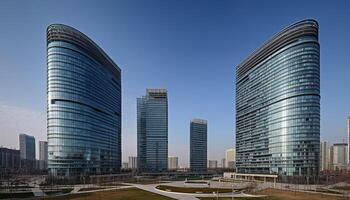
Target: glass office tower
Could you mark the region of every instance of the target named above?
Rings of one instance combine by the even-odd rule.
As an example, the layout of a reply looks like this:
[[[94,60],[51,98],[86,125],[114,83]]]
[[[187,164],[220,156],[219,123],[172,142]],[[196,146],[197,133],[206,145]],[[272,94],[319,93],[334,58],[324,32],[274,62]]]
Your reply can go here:
[[[192,171],[203,172],[207,170],[207,122],[206,120],[198,119],[192,119],[190,123],[190,170]]]
[[[20,158],[23,160],[35,160],[36,158],[36,151],[35,140],[34,136],[32,136],[25,134],[20,134],[19,137],[20,154]]]
[[[320,48],[318,40],[318,23],[313,20],[304,20],[287,27],[254,52],[236,68],[236,165],[239,173],[257,173],[276,174],[288,176],[298,175],[303,176],[309,176],[316,175],[319,170],[320,120]]]
[[[141,97],[137,99],[137,154],[138,162],[137,160],[138,169],[142,172],[156,172],[167,171],[168,167],[168,107],[167,90],[163,89],[146,89],[146,96]]]
[[[55,24],[47,28],[47,68],[48,77],[47,98],[48,164],[49,172],[55,176],[79,176],[93,174],[99,174],[114,173],[120,170],[121,162],[121,69],[105,54],[103,50],[84,34],[73,28],[65,25]]]

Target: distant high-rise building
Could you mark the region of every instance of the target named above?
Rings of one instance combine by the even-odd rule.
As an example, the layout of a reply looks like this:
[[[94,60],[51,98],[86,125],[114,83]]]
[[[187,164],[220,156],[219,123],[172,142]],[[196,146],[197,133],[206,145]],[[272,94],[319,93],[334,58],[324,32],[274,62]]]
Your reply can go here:
[[[47,143],[48,145],[47,141],[39,141],[39,160],[42,160],[47,161],[48,159],[48,148]]]
[[[326,170],[328,170],[330,166],[330,147],[328,142],[326,141],[321,141],[320,146],[320,169],[321,171]]]
[[[233,148],[229,149],[227,149],[226,152],[225,156],[226,164],[225,163],[226,168],[235,168],[236,158],[236,150]]]
[[[121,165],[121,118],[122,114],[121,109],[121,70],[103,50],[94,42],[88,37],[79,31],[71,27],[60,24],[52,24],[47,29],[47,117],[48,159],[48,165],[49,173],[54,176],[82,176],[98,174],[109,174],[119,172]]]
[[[129,169],[130,168],[128,164],[128,162],[123,162],[122,165],[122,169]]]
[[[226,168],[226,160],[227,159],[223,158],[221,160],[221,168]]]
[[[24,134],[20,134],[19,137],[20,154],[20,158],[24,160],[35,160],[36,151],[35,150],[35,138],[32,136],[31,136]]]
[[[348,117],[347,122],[347,130],[348,134],[347,132],[348,138],[348,152],[349,153],[348,157],[350,161],[350,117]]]
[[[217,164],[217,160],[208,160],[208,168],[212,169],[216,169],[218,167]]]
[[[168,169],[173,170],[178,169],[178,157],[173,156],[169,156],[171,157],[168,157]]]
[[[141,97],[137,99],[137,147],[138,169],[141,171],[153,172],[166,171],[168,170],[168,104],[167,89],[146,89],[146,96]]]
[[[0,147],[0,171],[1,173],[12,172],[18,170],[20,167],[20,152],[19,150],[4,148]]]
[[[192,119],[190,125],[190,167],[191,171],[206,171],[207,169],[207,122],[206,120],[198,119]]]
[[[343,170],[347,168],[348,158],[348,148],[347,143],[337,143],[332,146],[333,150],[332,152],[333,154],[332,166],[333,170]]]
[[[41,169],[45,169],[47,168],[48,156],[48,146],[46,141],[39,141],[39,168]]]
[[[284,176],[311,176],[319,174],[320,142],[320,48],[318,36],[318,23],[314,20],[303,20],[284,29],[255,51],[236,68],[236,164],[238,172],[245,173],[277,174]]]
[[[137,157],[133,156],[129,156],[128,159],[128,167],[132,169],[136,169],[137,167]]]

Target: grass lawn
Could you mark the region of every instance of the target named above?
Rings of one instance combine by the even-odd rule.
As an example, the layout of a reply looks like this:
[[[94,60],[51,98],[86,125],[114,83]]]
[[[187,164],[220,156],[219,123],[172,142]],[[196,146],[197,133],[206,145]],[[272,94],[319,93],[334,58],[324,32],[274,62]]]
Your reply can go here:
[[[186,187],[177,187],[164,185],[160,185],[156,187],[158,189],[171,192],[175,192],[190,193],[211,193],[215,192],[224,193],[228,193],[232,192],[232,189],[210,188],[204,188]]]
[[[84,191],[90,191],[102,189],[107,189],[104,187],[91,187],[89,188],[81,188],[79,191],[79,192]]]
[[[114,183],[110,182],[112,183],[104,183],[98,184],[101,186],[129,186],[127,184],[119,183]]]
[[[332,187],[332,189],[341,190],[350,190],[350,186],[336,186]]]
[[[327,195],[316,194],[301,192],[295,192],[282,190],[274,189],[268,189],[258,193],[260,194],[269,195],[265,197],[251,198],[233,198],[236,200],[343,200],[347,198],[342,197]],[[205,200],[216,200],[216,198],[205,198],[201,197],[198,199]],[[231,198],[218,198],[221,200],[231,200]]]
[[[289,191],[274,189],[268,189],[258,193],[260,194],[269,195],[267,196],[271,198],[269,199],[278,200],[323,200],[321,199],[328,200],[344,200],[344,197],[328,195],[320,194],[309,193],[303,192],[297,192]]]
[[[0,193],[0,199],[4,199],[17,198],[25,198],[32,197],[35,195],[31,192],[22,192],[20,193]]]
[[[154,184],[158,184],[160,183],[159,180],[137,180],[139,181],[135,180],[130,180],[125,182],[126,183],[130,183],[141,184],[145,185]]]
[[[62,194],[69,193],[74,189],[72,188],[67,188],[65,189],[61,189],[47,190],[43,190],[43,192],[47,195],[53,195]]]
[[[267,197],[262,198],[258,197],[257,198],[253,197],[242,198],[240,197],[235,197],[234,200],[279,200],[279,199]],[[215,197],[197,197],[198,199],[203,200],[217,200],[217,198]],[[228,198],[224,197],[226,198],[219,198],[219,200],[232,200],[232,198]]]
[[[97,192],[81,194],[75,194],[58,197],[48,197],[42,198],[40,199],[49,200],[149,200],[171,200],[171,198],[152,193],[135,188],[130,188],[126,189],[122,189],[110,191]]]
[[[188,183],[201,184],[208,184],[208,182],[202,181],[187,181],[184,183]]]

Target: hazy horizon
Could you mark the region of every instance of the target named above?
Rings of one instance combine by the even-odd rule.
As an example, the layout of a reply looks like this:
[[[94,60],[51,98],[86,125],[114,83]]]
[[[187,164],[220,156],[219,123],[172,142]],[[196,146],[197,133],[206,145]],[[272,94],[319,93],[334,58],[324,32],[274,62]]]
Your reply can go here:
[[[38,140],[46,140],[46,27],[53,23],[62,23],[73,27],[85,34],[102,48],[122,70],[122,162],[127,161],[128,156],[136,156],[136,98],[144,95],[146,88],[164,88],[168,89],[169,109],[169,156],[179,156],[179,166],[188,166],[189,156],[189,145],[190,119],[199,118],[208,120],[208,160],[221,160],[225,155],[225,150],[235,146],[235,67],[270,38],[284,28],[298,21],[309,18],[316,19],[320,25],[319,38],[321,49],[321,138],[333,143],[347,141],[346,128],[346,119],[350,115],[349,90],[350,61],[347,57],[350,51],[350,28],[348,20],[350,16],[350,2],[346,1],[327,2],[313,1],[290,1],[286,2],[274,1],[198,1],[169,1],[155,0],[145,1],[58,1],[0,1],[0,21],[2,25],[0,33],[0,91],[0,125],[1,135],[0,146],[18,148],[19,133],[24,133],[35,136],[38,156]]]

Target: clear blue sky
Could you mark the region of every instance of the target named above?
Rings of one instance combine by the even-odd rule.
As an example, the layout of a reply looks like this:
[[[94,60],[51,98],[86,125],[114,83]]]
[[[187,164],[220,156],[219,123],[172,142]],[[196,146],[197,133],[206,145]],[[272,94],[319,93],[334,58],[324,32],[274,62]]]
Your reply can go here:
[[[220,159],[224,157],[224,150],[234,146],[235,116],[235,67],[254,50],[283,28],[299,20],[310,18],[318,20],[320,27],[321,61],[321,137],[332,142],[340,142],[346,138],[346,118],[350,113],[350,1],[257,1],[214,1],[163,0],[135,1],[27,1],[1,0],[0,8],[0,145],[18,148],[18,132],[24,132],[34,135],[38,140],[46,138],[46,26],[52,23],[63,23],[74,27],[86,34],[100,46],[122,68],[123,102],[123,161],[129,155],[136,155],[136,98],[144,94],[146,88],[167,88],[169,95],[169,155],[179,156],[181,165],[187,164],[189,145],[189,121],[195,117],[207,119],[209,126],[208,148],[209,154],[208,159]]]

